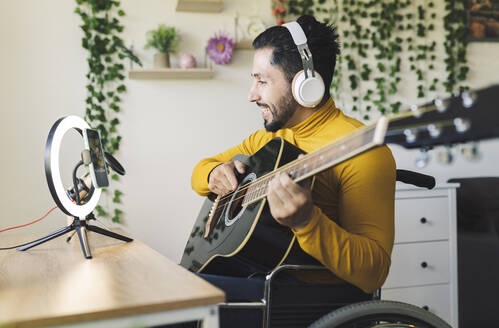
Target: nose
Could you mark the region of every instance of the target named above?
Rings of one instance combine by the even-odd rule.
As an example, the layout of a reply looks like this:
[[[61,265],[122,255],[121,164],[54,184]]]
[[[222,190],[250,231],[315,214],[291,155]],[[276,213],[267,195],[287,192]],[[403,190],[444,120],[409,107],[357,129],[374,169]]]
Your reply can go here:
[[[248,95],[248,101],[251,102],[255,102],[260,100],[260,96],[256,88],[256,82],[253,82],[253,83]]]

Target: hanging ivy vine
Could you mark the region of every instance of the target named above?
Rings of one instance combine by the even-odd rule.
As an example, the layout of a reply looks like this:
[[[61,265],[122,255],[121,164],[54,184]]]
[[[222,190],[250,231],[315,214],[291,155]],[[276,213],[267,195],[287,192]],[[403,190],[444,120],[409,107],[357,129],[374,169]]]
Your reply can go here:
[[[332,22],[338,27],[342,49],[336,65],[335,74],[331,86],[332,93],[336,100],[348,105],[364,121],[372,118],[372,108],[382,114],[395,113],[408,106],[399,94],[399,87],[407,78],[402,72],[412,71],[416,80],[414,93],[419,99],[436,95],[442,86],[450,93],[463,86],[469,69],[466,64],[467,16],[467,0],[446,0],[444,23],[446,34],[445,39],[436,35],[436,20],[442,18],[437,15],[435,0],[331,0],[327,1],[311,0],[273,0],[286,6],[285,16],[281,19],[290,20],[304,14],[314,15],[319,21]],[[442,74],[437,73],[437,46],[443,43],[446,52],[445,64],[448,75],[446,80],[439,79]]]
[[[466,58],[467,50],[468,29],[467,25],[468,15],[468,0],[445,0],[445,8],[447,12],[444,18],[444,27],[446,32],[444,45],[446,54],[445,62],[446,70],[448,74],[444,85],[447,92],[452,93],[460,89],[468,89],[465,83],[469,69]]]
[[[88,65],[88,72],[86,76],[88,82],[86,86],[87,91],[85,119],[92,128],[99,130],[101,136],[103,148],[108,152],[112,154],[119,150],[122,137],[119,133],[118,127],[120,123],[119,116],[121,109],[122,96],[126,91],[126,85],[122,82],[125,78],[123,61],[128,58],[140,65],[142,65],[139,59],[125,46],[120,34],[124,28],[118,19],[126,14],[120,7],[120,1],[102,0],[76,0],[77,6],[74,12],[81,17],[83,23],[80,27],[84,34],[82,41],[82,47],[88,51],[87,61]],[[122,211],[117,206],[121,201],[122,192],[116,188],[112,193],[112,201],[115,205],[112,217],[112,222],[120,222]],[[110,216],[101,205],[96,207],[99,216]],[[119,179],[117,174],[113,173],[111,177],[114,181]]]
[[[272,12],[276,19],[276,24],[281,25],[287,21],[291,17],[295,18],[305,14],[314,16],[318,19],[330,23],[332,15],[333,17],[337,11],[337,6],[335,6],[338,0],[272,0]],[[330,5],[332,1],[334,5]]]
[[[383,114],[396,113],[400,110],[402,103],[393,97],[397,92],[398,86],[401,81],[401,65],[402,39],[397,33],[398,24],[402,22],[403,18],[399,13],[400,9],[407,6],[409,2],[375,0],[366,2],[357,0],[342,0],[340,6],[341,15],[338,23],[342,48],[342,54],[338,62],[336,72],[340,72],[340,79],[343,68],[347,72],[344,77],[347,83],[351,99],[345,101],[352,103],[352,112],[357,112],[360,119],[369,120],[373,109]],[[340,87],[341,81],[334,80],[332,84],[333,95],[338,99],[340,95]],[[345,99],[345,92],[340,96]],[[346,62],[343,66],[341,58]]]
[[[381,114],[394,113],[398,113],[402,104],[400,101],[392,99],[397,94],[399,84],[401,80],[400,74],[401,70],[401,63],[403,40],[400,36],[401,32],[398,27],[403,26],[404,18],[399,12],[410,4],[410,1],[404,2],[395,0],[390,2],[380,1],[372,1],[376,4],[377,12],[373,13],[373,21],[377,29],[372,38],[373,40],[372,45],[378,52],[375,57],[377,62],[378,76],[375,80],[376,82],[377,96],[373,103]]]

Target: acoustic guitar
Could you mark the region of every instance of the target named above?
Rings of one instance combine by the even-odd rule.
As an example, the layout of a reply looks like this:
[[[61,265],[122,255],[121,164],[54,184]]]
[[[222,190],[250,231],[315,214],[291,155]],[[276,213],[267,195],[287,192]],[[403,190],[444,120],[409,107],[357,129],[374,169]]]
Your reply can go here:
[[[499,85],[495,85],[475,92],[463,92],[456,96],[444,100],[438,99],[431,103],[418,107],[414,106],[410,111],[391,117],[382,117],[375,123],[358,129],[352,133],[298,159],[298,154],[305,154],[300,149],[280,138],[273,139],[248,159],[249,163],[245,175],[240,177],[238,189],[223,196],[212,194],[207,197],[191,232],[181,260],[181,265],[193,272],[216,273],[228,273],[227,267],[231,267],[230,275],[248,276],[245,268],[249,265],[261,272],[267,272],[284,262],[306,264],[317,263],[313,258],[300,249],[291,230],[277,223],[272,217],[266,201],[268,185],[278,171],[287,174],[296,182],[311,178],[316,174],[364,152],[387,143],[398,144],[406,148],[426,147],[443,144],[449,145],[462,142],[492,138],[499,136]]]

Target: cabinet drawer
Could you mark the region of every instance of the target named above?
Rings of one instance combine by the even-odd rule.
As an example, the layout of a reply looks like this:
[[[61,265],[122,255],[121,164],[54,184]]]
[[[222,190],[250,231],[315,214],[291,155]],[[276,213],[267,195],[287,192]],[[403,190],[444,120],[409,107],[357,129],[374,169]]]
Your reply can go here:
[[[449,239],[449,220],[448,197],[436,197],[434,198],[411,198],[397,199],[395,203],[395,242],[407,242]]]
[[[431,312],[448,322],[451,323],[451,314],[450,291],[449,284],[443,284],[441,285],[436,285],[404,288],[382,289],[381,296],[382,300],[393,300],[408,303],[420,307],[426,307]]]
[[[394,245],[392,256],[392,262],[389,274],[383,287],[405,287],[429,284],[449,283],[449,244],[446,240],[440,242],[427,242],[408,244],[402,244]]]

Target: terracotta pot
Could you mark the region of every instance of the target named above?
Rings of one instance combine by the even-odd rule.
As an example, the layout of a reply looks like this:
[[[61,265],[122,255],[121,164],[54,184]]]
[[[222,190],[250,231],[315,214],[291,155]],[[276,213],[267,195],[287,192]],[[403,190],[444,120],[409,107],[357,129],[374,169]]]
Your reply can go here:
[[[170,66],[170,58],[169,53],[158,53],[154,54],[154,67],[157,68],[169,68]]]

